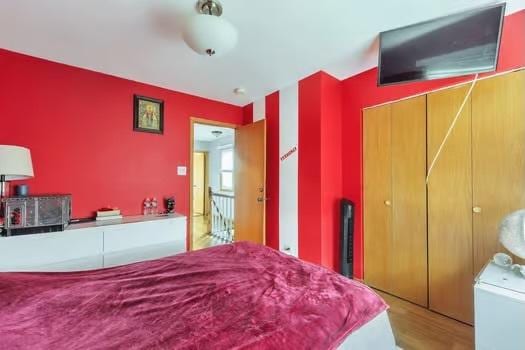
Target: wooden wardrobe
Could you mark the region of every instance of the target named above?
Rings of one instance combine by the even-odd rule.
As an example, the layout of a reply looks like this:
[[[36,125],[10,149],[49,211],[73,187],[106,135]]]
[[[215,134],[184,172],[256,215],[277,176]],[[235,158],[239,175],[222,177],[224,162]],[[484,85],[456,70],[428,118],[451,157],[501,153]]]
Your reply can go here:
[[[365,280],[369,285],[402,297],[423,306],[427,306],[427,270],[426,193],[425,179],[426,167],[426,97],[422,96],[365,111],[364,144],[364,182],[365,272]]]
[[[363,111],[364,243],[365,282],[371,286],[421,305],[453,318],[469,323],[473,322],[473,279],[494,253],[505,250],[498,244],[498,226],[504,216],[525,206],[525,71],[518,71],[478,81],[426,182],[427,171],[447,131],[470,87],[470,83]]]

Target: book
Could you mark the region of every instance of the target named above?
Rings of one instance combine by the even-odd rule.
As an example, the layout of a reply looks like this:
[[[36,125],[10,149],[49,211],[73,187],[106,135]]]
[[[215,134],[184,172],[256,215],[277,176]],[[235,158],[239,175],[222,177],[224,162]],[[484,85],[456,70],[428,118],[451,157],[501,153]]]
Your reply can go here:
[[[96,217],[96,221],[116,220],[122,219],[122,215],[113,215],[111,216],[98,216]]]
[[[121,213],[119,209],[113,209],[111,210],[98,210],[97,213],[97,217],[104,217],[117,215],[121,215]]]

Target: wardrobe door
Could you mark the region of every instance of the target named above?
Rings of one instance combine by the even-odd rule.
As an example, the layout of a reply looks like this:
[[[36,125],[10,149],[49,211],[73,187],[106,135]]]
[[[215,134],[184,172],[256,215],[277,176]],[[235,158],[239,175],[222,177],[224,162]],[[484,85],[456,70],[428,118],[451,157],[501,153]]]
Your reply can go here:
[[[469,97],[458,120],[434,165],[428,180],[428,240],[429,306],[432,310],[467,323],[473,323],[473,291],[472,286],[474,281],[472,243],[472,185],[471,130],[471,101]],[[429,168],[470,87],[465,85],[429,94],[427,98],[427,163]]]
[[[391,104],[392,168],[392,231],[390,251],[391,261],[391,293],[398,296],[423,306],[427,306],[427,230],[426,185],[425,181],[426,171],[426,95]]]
[[[502,219],[511,212],[525,207],[525,71],[519,71],[480,81],[474,89],[472,99],[473,177],[473,192],[474,218],[473,222],[474,238],[474,272],[477,273],[497,251],[505,251],[498,241],[498,226]]]
[[[386,291],[390,291],[390,269],[392,264],[391,253],[391,230],[392,226],[391,207],[391,128],[390,105],[363,110],[363,157],[364,197],[364,278],[367,285]]]

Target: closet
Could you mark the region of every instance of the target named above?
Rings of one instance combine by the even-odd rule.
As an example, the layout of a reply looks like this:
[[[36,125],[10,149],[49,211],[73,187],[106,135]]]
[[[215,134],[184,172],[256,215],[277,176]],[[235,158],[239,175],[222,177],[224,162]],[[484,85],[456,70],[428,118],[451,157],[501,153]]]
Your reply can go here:
[[[497,251],[505,251],[497,239],[498,227],[503,217],[516,210],[525,208],[525,70],[486,80],[480,81],[472,93],[472,109],[473,127],[472,132],[473,164],[473,196],[474,214],[473,218],[474,242],[474,266],[476,274]]]
[[[427,274],[426,193],[425,179],[426,167],[425,135],[426,131],[426,97],[422,96],[365,111],[364,143],[366,151],[364,161],[364,198],[365,252],[365,280],[369,285],[401,297],[423,306],[427,306]]]
[[[373,287],[408,300],[450,317],[469,323],[473,322],[473,283],[475,277],[495,252],[506,250],[498,244],[498,226],[503,217],[515,210],[525,207],[525,71],[519,71],[477,81],[457,122],[433,167],[427,183],[426,178],[427,172],[444,138],[470,87],[470,83],[402,101],[363,110],[364,250],[365,282]]]
[[[472,252],[473,248],[472,213],[472,148],[471,135],[472,129],[471,100],[469,97],[460,116],[437,160],[428,179],[428,254],[429,308],[465,322],[472,323],[473,307],[472,301],[474,274]],[[427,163],[429,167],[439,148],[469,89],[468,85],[427,94]]]

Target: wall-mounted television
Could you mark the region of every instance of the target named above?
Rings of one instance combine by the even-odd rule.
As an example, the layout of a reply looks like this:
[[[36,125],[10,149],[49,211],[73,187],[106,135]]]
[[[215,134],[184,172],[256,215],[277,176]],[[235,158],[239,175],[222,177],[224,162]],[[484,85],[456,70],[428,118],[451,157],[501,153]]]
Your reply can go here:
[[[505,11],[505,3],[468,11],[380,33],[380,48],[378,70],[378,86],[414,81],[437,79],[492,71],[496,70],[502,28]]]

